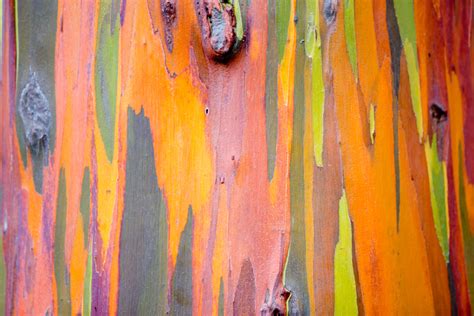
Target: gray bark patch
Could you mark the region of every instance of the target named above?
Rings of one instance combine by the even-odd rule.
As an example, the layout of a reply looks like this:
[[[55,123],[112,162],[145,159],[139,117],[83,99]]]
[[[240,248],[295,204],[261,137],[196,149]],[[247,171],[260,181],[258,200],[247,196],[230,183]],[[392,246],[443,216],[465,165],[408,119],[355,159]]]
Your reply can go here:
[[[19,108],[20,117],[24,126],[26,141],[33,154],[37,154],[42,151],[46,152],[48,146],[49,132],[51,125],[51,110],[47,99],[40,86],[36,77],[35,73],[32,73],[27,83],[21,93]]]

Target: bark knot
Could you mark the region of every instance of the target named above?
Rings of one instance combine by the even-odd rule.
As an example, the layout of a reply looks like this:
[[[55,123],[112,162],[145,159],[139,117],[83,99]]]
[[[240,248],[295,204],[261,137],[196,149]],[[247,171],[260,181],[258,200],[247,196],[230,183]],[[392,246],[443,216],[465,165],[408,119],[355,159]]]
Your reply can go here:
[[[51,126],[52,115],[48,101],[39,84],[35,73],[32,73],[21,93],[19,105],[19,113],[24,127],[27,144],[33,154],[37,154],[48,146],[49,131]]]
[[[236,31],[236,18],[233,4],[228,2],[225,0],[198,0],[196,3],[196,7],[203,37],[203,45],[209,56],[213,59],[219,61],[226,61],[232,54],[236,52],[239,46]]]

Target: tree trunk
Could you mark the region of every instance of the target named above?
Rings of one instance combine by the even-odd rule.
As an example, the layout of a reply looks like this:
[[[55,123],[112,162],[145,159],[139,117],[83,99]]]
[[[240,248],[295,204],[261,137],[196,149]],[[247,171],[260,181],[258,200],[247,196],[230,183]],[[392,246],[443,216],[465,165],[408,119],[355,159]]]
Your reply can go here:
[[[59,315],[75,314],[171,315],[378,314],[471,314],[474,301],[474,43],[474,9],[472,1],[422,0],[136,0],[66,1],[4,0],[1,9],[1,90],[0,249],[0,306],[6,314]]]

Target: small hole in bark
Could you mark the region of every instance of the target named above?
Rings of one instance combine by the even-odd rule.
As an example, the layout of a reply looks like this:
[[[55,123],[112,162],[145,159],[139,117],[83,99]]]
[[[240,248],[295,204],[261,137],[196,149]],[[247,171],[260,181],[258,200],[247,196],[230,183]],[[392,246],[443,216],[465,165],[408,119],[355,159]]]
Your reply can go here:
[[[205,114],[208,115],[209,113],[209,109],[207,106],[205,109]]]
[[[277,308],[275,308],[272,312],[272,316],[282,316],[285,314],[283,313]]]
[[[280,295],[285,301],[286,303],[286,301],[290,296],[291,292],[289,291],[285,288],[284,288]]]
[[[430,115],[433,121],[437,124],[444,122],[447,120],[448,113],[447,112],[443,107],[435,103],[433,103],[430,107]]]

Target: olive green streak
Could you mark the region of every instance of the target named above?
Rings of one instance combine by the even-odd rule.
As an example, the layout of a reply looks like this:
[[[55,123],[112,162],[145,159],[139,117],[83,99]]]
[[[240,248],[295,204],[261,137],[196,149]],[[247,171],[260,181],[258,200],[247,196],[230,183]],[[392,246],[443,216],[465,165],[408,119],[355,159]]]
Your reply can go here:
[[[81,193],[80,202],[80,210],[82,218],[84,238],[84,247],[86,250],[89,246],[89,231],[90,209],[90,174],[89,169],[87,166],[84,170]]]
[[[463,158],[462,148],[461,144],[458,145],[459,151],[458,149],[459,157],[458,161],[459,183],[459,194],[460,212],[462,231],[464,243],[464,255],[466,263],[466,270],[469,292],[470,305],[474,307],[474,236],[470,228],[470,221],[468,213],[468,209],[464,184],[464,172],[463,167],[464,163]]]
[[[309,66],[310,61],[305,55],[305,46],[297,39],[303,39],[305,35],[306,21],[306,0],[297,1],[296,8],[296,14],[299,18],[296,28],[296,51],[294,102],[292,145],[290,155],[290,210],[291,214],[290,239],[289,251],[286,265],[284,273],[284,286],[292,292],[288,305],[290,315],[295,314],[305,315],[310,313],[308,286],[308,281],[306,267],[306,254],[305,207],[304,203],[305,199],[304,184],[304,160],[305,106],[304,69]]]
[[[419,68],[417,56],[417,50],[416,27],[414,13],[414,5],[413,0],[394,0],[394,6],[400,32],[400,36],[402,41],[407,63],[409,78],[412,103],[413,110],[415,114],[418,133],[420,142],[422,140],[423,130],[423,124],[422,111],[419,76],[418,71]]]
[[[83,308],[82,306],[83,315],[86,316],[90,316],[91,314],[91,305],[92,283],[92,247],[90,247],[88,253],[87,263],[85,276],[84,281]]]
[[[101,0],[100,5],[99,14],[97,47],[95,73],[96,109],[98,123],[108,160],[112,162],[114,148],[116,104],[117,85],[118,75],[118,55],[119,33],[119,10],[118,1],[110,0]]]
[[[345,191],[344,191],[339,203],[339,239],[336,246],[334,259],[335,297],[334,315],[358,315],[357,296],[352,255],[353,251],[352,239],[352,224],[350,219]]]
[[[422,116],[420,84],[419,78],[418,63],[416,55],[416,46],[409,41],[405,39],[404,45],[404,49],[406,57],[408,72],[411,95],[412,105],[416,120],[417,129],[419,137],[420,142],[422,141],[423,129],[423,123]]]
[[[58,312],[59,315],[71,315],[70,285],[69,283],[70,275],[66,264],[65,251],[66,221],[67,215],[67,210],[66,181],[64,169],[61,169],[59,178],[57,203],[54,242],[54,268],[57,292]]]
[[[288,37],[288,32],[289,22],[290,18],[291,4],[290,0],[276,0],[276,29],[278,48],[278,60],[280,63],[283,57]]]
[[[84,316],[89,316],[91,313],[91,303],[92,281],[92,248],[89,244],[89,232],[90,210],[90,171],[87,166],[84,170],[82,183],[82,187],[80,201],[80,210],[82,218],[83,225],[84,241],[84,248],[88,250],[88,254],[85,277],[84,278],[84,283],[83,306],[82,308]]]
[[[307,22],[305,40],[305,52],[307,57],[311,58],[311,66],[312,70],[311,79],[311,94],[312,114],[313,148],[315,162],[318,167],[323,167],[323,150],[324,128],[324,112],[325,92],[323,78],[322,53],[321,48],[321,43],[319,9],[319,1],[313,0],[306,0],[306,12]]]
[[[224,316],[224,286],[223,279],[221,276],[220,281],[219,291],[218,306],[218,315],[220,316]]]
[[[431,146],[427,143],[425,143],[425,151],[428,167],[428,173],[429,179],[431,204],[436,233],[446,262],[449,262],[449,250],[448,221],[448,217],[446,201],[446,191],[445,182],[446,168],[445,163],[438,158],[437,136],[436,133],[433,137]]]
[[[344,23],[346,44],[353,73],[357,82],[358,79],[357,54],[356,44],[355,21],[355,5],[354,0],[345,0],[344,7]]]
[[[244,28],[245,28],[242,16],[241,10],[241,6],[239,0],[233,0],[233,4],[236,20],[236,26],[235,30],[237,38],[240,42],[243,38]]]
[[[188,209],[187,221],[183,231],[181,234],[177,259],[176,260],[176,264],[172,279],[171,300],[170,308],[171,310],[171,315],[192,315],[193,297],[192,261],[193,228],[194,220],[191,205]]]

